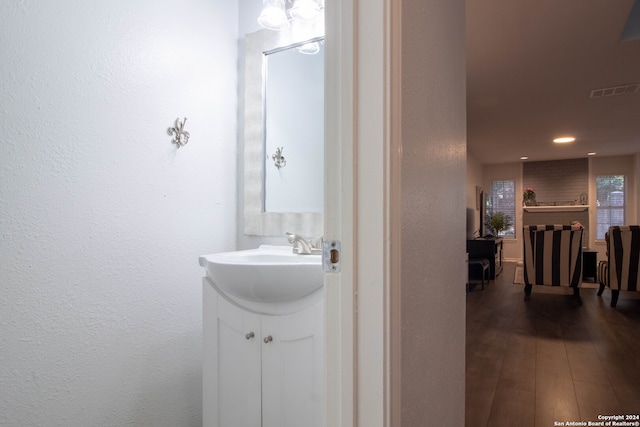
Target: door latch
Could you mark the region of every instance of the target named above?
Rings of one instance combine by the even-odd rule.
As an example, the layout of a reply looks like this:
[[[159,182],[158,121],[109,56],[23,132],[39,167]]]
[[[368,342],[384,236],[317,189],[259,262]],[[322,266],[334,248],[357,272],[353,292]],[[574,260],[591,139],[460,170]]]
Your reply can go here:
[[[329,273],[336,273],[341,271],[341,261],[340,257],[341,249],[341,242],[338,240],[324,240],[322,245],[323,255],[323,271]]]

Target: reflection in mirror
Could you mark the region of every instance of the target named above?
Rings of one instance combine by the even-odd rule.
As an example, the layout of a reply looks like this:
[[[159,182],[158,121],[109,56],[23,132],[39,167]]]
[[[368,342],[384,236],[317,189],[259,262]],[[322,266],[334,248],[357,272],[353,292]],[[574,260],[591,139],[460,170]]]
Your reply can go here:
[[[324,234],[322,225],[324,168],[323,162],[324,142],[324,67],[322,43],[317,43],[321,50],[315,55],[306,55],[288,47],[306,48],[310,47],[306,42],[323,40],[322,33],[308,35],[304,38],[296,38],[293,31],[279,31],[261,30],[246,36],[245,78],[244,149],[244,229],[245,235],[284,236],[287,231],[309,237]],[[298,55],[294,59],[288,55]]]
[[[264,212],[306,212],[323,213],[323,203],[324,93],[324,49],[321,42],[314,42],[318,51],[314,54],[304,54],[295,46],[266,53],[265,62],[266,75],[265,96],[265,177]]]

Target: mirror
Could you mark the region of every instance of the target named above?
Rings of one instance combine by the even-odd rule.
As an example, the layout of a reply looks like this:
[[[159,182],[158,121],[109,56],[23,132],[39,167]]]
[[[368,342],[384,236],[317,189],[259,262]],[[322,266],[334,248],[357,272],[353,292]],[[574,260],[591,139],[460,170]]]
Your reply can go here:
[[[287,231],[311,237],[321,235],[323,231],[322,218],[324,195],[324,55],[321,36],[296,38],[291,31],[261,30],[246,36],[245,78],[244,193],[244,231],[246,235],[284,236]],[[314,43],[321,50],[313,55],[301,53],[299,49],[309,48],[309,43]]]
[[[295,46],[267,53],[265,59],[266,72],[265,99],[265,179],[264,212],[306,212],[323,213],[323,203],[324,108],[324,48],[319,42],[313,42],[319,51],[313,55],[301,54]]]

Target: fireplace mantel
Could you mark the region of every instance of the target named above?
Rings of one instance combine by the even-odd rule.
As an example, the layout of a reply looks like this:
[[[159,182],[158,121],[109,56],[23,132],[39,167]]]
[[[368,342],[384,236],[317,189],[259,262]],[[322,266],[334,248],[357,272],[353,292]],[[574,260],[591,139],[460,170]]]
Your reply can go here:
[[[542,212],[540,213],[549,212],[579,212],[588,210],[588,205],[566,205],[562,206],[524,206],[523,208],[525,212]]]

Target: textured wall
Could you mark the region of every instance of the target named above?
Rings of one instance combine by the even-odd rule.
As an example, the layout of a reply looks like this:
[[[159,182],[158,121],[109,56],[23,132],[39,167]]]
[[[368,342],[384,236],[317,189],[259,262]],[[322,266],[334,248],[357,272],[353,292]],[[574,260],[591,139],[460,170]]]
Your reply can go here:
[[[580,194],[588,194],[588,179],[589,167],[587,158],[575,159],[532,162],[523,162],[523,187],[533,187],[536,193],[536,199],[538,203],[568,202],[571,201],[578,205],[580,201]]]
[[[201,271],[196,258],[201,254],[235,248],[236,202],[236,81],[237,21],[236,10],[224,1],[188,0],[87,2],[79,0],[3,0],[0,4],[0,130],[0,426],[201,426]],[[191,141],[177,151],[166,132],[177,117],[186,117]]]
[[[464,0],[410,0],[402,2],[402,241],[401,245],[402,389],[402,426],[445,426],[458,427],[464,425],[465,377],[465,251],[466,161]]]

